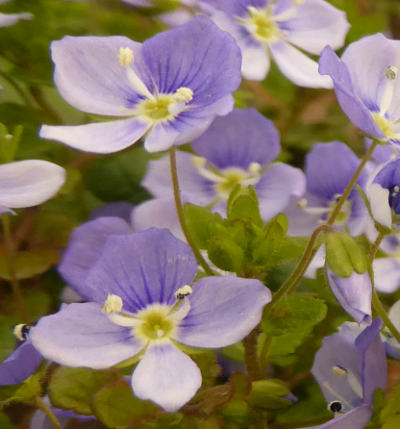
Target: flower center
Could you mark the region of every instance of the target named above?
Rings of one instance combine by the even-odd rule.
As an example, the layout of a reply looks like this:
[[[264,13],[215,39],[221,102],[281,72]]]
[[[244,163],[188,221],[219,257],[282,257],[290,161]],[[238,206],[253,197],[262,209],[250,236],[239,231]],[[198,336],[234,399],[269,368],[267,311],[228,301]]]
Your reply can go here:
[[[151,123],[164,122],[172,119],[187,108],[187,104],[193,99],[193,92],[190,88],[184,87],[178,88],[175,93],[169,94],[152,94],[144,83],[131,66],[134,62],[134,55],[132,50],[127,47],[120,47],[118,54],[118,60],[121,67],[125,68],[127,78],[131,86],[136,93],[145,99],[140,101],[136,107],[132,109],[120,108],[133,116],[141,117]]]
[[[251,6],[247,8],[249,13],[246,26],[255,38],[263,42],[267,42],[275,38],[279,35],[279,29],[273,19],[269,8],[265,9],[258,9]]]
[[[230,194],[237,185],[244,187],[257,184],[258,183],[263,172],[259,163],[254,162],[249,165],[248,170],[238,167],[230,167],[219,170],[208,164],[206,158],[195,156],[191,160],[202,176],[210,181],[214,182],[214,187],[216,195],[219,200],[227,200]]]
[[[400,138],[400,133],[394,131],[393,128],[395,124],[387,119],[387,118],[380,113],[372,113],[372,116],[375,121],[382,132],[388,139],[396,139]]]
[[[175,329],[177,325],[172,320],[168,318],[168,314],[169,308],[166,309],[162,308],[149,308],[138,314],[138,317],[141,321],[135,329],[135,336],[144,339],[151,341],[158,340],[168,339]]]
[[[190,286],[186,285],[176,291],[176,303],[172,306],[165,304],[151,304],[136,313],[127,312],[122,310],[123,304],[122,299],[117,295],[109,294],[105,302],[102,310],[114,324],[124,327],[131,328],[131,335],[136,339],[141,340],[143,344],[167,342],[173,337],[180,321],[185,318],[190,310],[190,303],[188,297],[192,291]]]

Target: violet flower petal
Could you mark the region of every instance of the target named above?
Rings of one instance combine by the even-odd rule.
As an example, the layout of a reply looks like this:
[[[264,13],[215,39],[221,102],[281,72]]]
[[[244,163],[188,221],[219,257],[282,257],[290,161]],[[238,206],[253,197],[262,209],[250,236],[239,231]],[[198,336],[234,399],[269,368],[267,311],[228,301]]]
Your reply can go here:
[[[127,235],[114,235],[108,238],[101,255],[89,272],[86,281],[85,294],[97,302],[103,304],[107,298],[108,294],[115,294],[121,297],[124,305],[124,310],[134,312],[144,308],[149,304],[160,303],[171,305],[175,302],[174,294],[177,289],[191,283],[197,271],[197,263],[189,246],[177,239],[167,230],[150,229],[145,231]]]
[[[260,321],[263,307],[271,300],[271,292],[260,281],[252,279],[244,279],[231,276],[223,277],[207,277],[200,280],[193,286],[193,292],[189,297],[191,309],[186,318],[180,323],[176,337],[178,341],[190,346],[199,347],[223,347],[237,342],[244,338]]]
[[[396,258],[389,257],[385,258],[378,258],[373,260],[374,281],[375,287],[377,291],[385,293],[393,293],[399,288],[400,284],[400,261]]]
[[[59,312],[48,316],[42,317],[37,324],[30,331],[30,339],[34,347],[47,359],[66,366],[75,367],[83,366],[95,369],[109,368],[135,355],[145,346],[132,336],[130,328],[122,327],[111,322],[107,315],[101,312],[103,306],[96,303],[76,303],[63,306]]]
[[[150,123],[138,118],[121,120],[73,126],[56,126],[42,125],[39,133],[40,137],[51,140],[55,140],[79,150],[95,153],[110,153],[122,150],[130,146],[139,140],[146,132],[150,127]]]
[[[324,88],[328,89],[333,88],[332,80],[326,76],[321,76],[318,71],[318,63],[311,59],[300,51],[288,43],[280,40],[270,44],[271,55],[276,62],[280,70],[286,77],[297,85],[306,87],[317,88]]]
[[[29,340],[27,340],[17,347],[15,351],[0,364],[0,386],[19,384],[23,382],[36,371],[43,360],[42,356],[33,346]]]
[[[50,162],[39,160],[23,160],[0,165],[0,206],[7,208],[18,208],[29,207],[41,204],[54,196],[65,182],[65,170],[61,167]]]
[[[132,387],[135,395],[144,400],[150,399],[159,405],[165,410],[169,412],[177,411],[178,409],[192,398],[201,385],[202,381],[201,372],[195,363],[185,354],[170,343],[149,346],[144,355],[135,369],[132,378]]]
[[[65,251],[61,262],[58,268],[60,273],[67,283],[74,288],[77,293],[90,301],[91,297],[87,292],[85,282],[89,270],[100,256],[104,246],[108,238],[113,235],[129,234],[134,231],[129,224],[122,219],[117,217],[103,217],[85,223],[78,227],[72,232],[69,243]]]
[[[240,167],[246,170],[252,162],[256,162],[263,166],[271,162],[280,154],[279,133],[272,122],[259,113],[254,109],[236,109],[226,116],[215,119],[211,126],[203,135],[193,142],[193,148],[196,153],[206,159],[220,169],[228,167]]]
[[[372,311],[371,307],[372,293],[372,284],[368,272],[361,274],[355,272],[349,277],[340,277],[334,274],[331,269],[327,268],[327,276],[330,288],[341,306],[356,321],[359,323],[371,324],[372,320]]]

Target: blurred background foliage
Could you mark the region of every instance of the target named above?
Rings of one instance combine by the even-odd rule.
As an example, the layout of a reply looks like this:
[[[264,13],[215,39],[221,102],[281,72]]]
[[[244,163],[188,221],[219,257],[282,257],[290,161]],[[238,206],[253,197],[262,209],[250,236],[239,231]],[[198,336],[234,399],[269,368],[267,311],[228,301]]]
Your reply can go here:
[[[118,0],[65,1],[61,0],[16,0],[0,5],[3,13],[31,12],[34,18],[0,30],[0,84],[4,89],[0,93],[0,141],[7,135],[22,132],[15,159],[43,159],[55,162],[67,169],[68,179],[58,196],[41,206],[18,211],[18,216],[12,217],[12,231],[17,252],[16,270],[22,285],[28,313],[27,320],[22,320],[10,293],[4,246],[0,245],[0,361],[10,354],[16,345],[11,330],[12,325],[19,322],[32,323],[41,316],[57,309],[60,303],[60,294],[64,285],[55,268],[73,228],[90,218],[91,212],[105,203],[122,200],[136,205],[150,197],[140,184],[150,157],[139,144],[122,152],[105,156],[78,152],[60,144],[39,139],[38,130],[41,124],[81,124],[93,118],[72,108],[60,97],[52,82],[53,67],[49,55],[49,43],[66,35],[123,35],[140,42],[167,28],[158,18],[159,14],[177,7],[177,1],[159,0],[151,8],[134,8]],[[244,81],[235,95],[237,108],[254,107],[275,123],[281,134],[282,152],[279,159],[302,168],[305,155],[314,143],[338,140],[345,142],[358,154],[362,153],[364,144],[361,134],[347,119],[338,106],[333,91],[307,89],[294,86],[273,66],[267,79],[261,83]],[[301,292],[308,294],[293,310],[298,320],[304,318],[304,310],[312,307],[313,319],[299,327],[282,324],[278,314],[262,329],[274,338],[269,350],[269,362],[276,364],[272,377],[287,381],[288,388],[303,400],[276,415],[276,428],[290,428],[294,422],[327,418],[325,401],[309,373],[315,351],[320,347],[320,340],[346,319],[330,292],[322,275],[315,280],[303,280]],[[158,420],[134,427],[219,428],[221,423],[228,428],[248,427],[254,418],[248,404],[256,408],[263,403],[269,412],[289,406],[289,401],[276,403],[278,396],[249,397],[241,379],[230,380],[229,395],[222,401],[215,418],[212,407],[199,418],[188,412],[184,419],[180,415],[160,416]],[[396,0],[330,0],[333,5],[345,11],[351,26],[346,45],[365,35],[379,32],[400,39],[400,2]],[[125,427],[138,417],[127,411],[138,406],[133,397],[127,397],[123,380],[112,386],[123,399],[118,423],[104,406],[114,391],[98,391],[91,403],[89,412],[95,412],[108,427]],[[7,415],[0,413],[0,428],[25,427],[30,408],[19,405],[7,407]],[[291,270],[294,261],[286,260],[268,272],[266,281],[271,290],[276,290]],[[204,379],[212,384],[219,371],[214,357],[204,353],[196,357],[205,374]],[[239,363],[244,360],[241,345],[228,348],[222,354]],[[400,365],[391,361],[389,374],[392,385],[400,379]],[[82,424],[74,423],[70,428],[93,427],[93,423]],[[307,301],[317,292],[329,306],[320,300]],[[138,415],[149,412],[138,407]],[[283,302],[290,307],[293,303]],[[394,297],[387,298],[390,303]]]

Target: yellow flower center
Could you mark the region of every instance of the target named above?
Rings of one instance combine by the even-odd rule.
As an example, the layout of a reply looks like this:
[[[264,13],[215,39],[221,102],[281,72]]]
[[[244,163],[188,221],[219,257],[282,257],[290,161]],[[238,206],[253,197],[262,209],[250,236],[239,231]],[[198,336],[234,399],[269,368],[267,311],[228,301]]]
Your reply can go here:
[[[258,9],[254,7],[248,7],[249,15],[247,21],[247,26],[250,31],[254,36],[256,38],[264,42],[267,42],[277,37],[279,33],[279,29],[272,17],[272,15],[269,9]]]
[[[139,313],[137,317],[140,321],[137,327],[134,328],[134,332],[135,336],[145,341],[160,341],[168,339],[175,330],[176,328],[176,323],[167,317],[171,309],[167,306],[158,306],[156,307],[151,307]]]
[[[152,99],[147,99],[142,101],[137,108],[138,113],[153,121],[161,121],[171,119],[174,117],[170,112],[169,107],[174,103],[175,103],[173,95],[162,95],[162,94]]]
[[[387,119],[382,115],[379,113],[372,113],[373,118],[382,132],[386,137],[388,139],[396,139],[400,138],[400,133],[397,133],[393,131],[393,123]]]

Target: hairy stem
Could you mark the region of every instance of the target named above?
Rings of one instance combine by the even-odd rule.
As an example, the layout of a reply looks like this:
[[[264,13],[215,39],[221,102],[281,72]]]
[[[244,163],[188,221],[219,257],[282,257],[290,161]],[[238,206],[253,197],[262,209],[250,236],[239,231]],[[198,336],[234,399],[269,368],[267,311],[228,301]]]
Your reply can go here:
[[[311,236],[303,255],[295,269],[289,278],[284,283],[281,287],[275,294],[272,301],[267,308],[267,312],[277,301],[288,293],[293,292],[296,288],[304,273],[308,267],[319,247],[316,243],[318,237],[321,232],[331,230],[331,229],[345,202],[351,192],[368,160],[370,159],[376,147],[379,143],[379,140],[374,140],[372,144],[362,159],[362,160],[345,189],[338,202],[328,219],[327,223],[316,228]]]
[[[246,367],[249,377],[251,381],[257,380],[262,378],[262,371],[258,357],[258,339],[260,332],[259,328],[257,327],[252,330],[248,336],[243,339],[243,343],[245,351],[245,361]]]
[[[36,407],[45,413],[52,425],[55,429],[62,429],[62,427],[60,423],[55,415],[47,404],[38,396],[35,401]]]
[[[15,251],[13,239],[11,233],[9,214],[5,213],[1,215],[2,219],[4,238],[6,261],[11,284],[15,300],[19,310],[20,316],[24,321],[28,322],[29,318],[26,307],[23,297],[18,279],[16,274],[15,263]]]
[[[384,324],[389,330],[395,339],[400,343],[400,333],[394,325],[390,319],[383,304],[382,303],[376,290],[374,286],[374,280],[372,283],[372,304],[373,308],[378,315],[382,320]],[[369,257],[371,266],[372,271],[372,263],[374,258],[385,235],[380,233],[373,244],[370,253]],[[371,277],[373,279],[373,271]]]
[[[201,254],[192,237],[185,220],[184,213],[180,191],[177,171],[176,156],[176,151],[175,147],[172,147],[169,153],[170,155],[170,164],[171,176],[173,188],[176,210],[180,224],[182,230],[186,239],[187,243],[190,245],[198,263],[203,268],[207,275],[213,275],[213,272]]]

